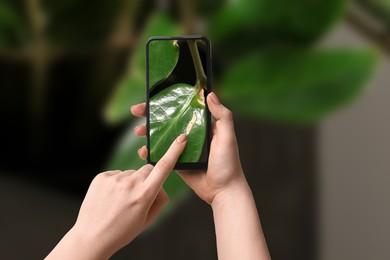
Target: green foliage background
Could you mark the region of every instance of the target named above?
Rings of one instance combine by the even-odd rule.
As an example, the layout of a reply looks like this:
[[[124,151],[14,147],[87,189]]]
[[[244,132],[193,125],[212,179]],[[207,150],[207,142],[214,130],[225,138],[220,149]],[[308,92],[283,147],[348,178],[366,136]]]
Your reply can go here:
[[[93,89],[89,92],[99,93],[105,105],[101,108],[105,122],[114,126],[128,125],[107,163],[106,168],[115,169],[137,168],[145,163],[137,157],[137,150],[145,143],[145,139],[136,137],[132,134],[134,126],[145,122],[141,120],[130,119],[129,106],[145,101],[145,42],[148,37],[160,35],[178,35],[198,33],[208,36],[213,44],[214,76],[213,87],[224,103],[239,115],[284,124],[314,124],[331,112],[339,109],[360,95],[375,66],[376,54],[372,49],[320,49],[317,44],[333,26],[343,17],[348,1],[342,0],[314,1],[310,0],[293,1],[289,0],[170,1],[165,5],[158,1],[123,0],[96,1],[59,0],[25,1],[3,0],[0,4],[0,55],[17,59],[27,57],[33,66],[32,93],[29,97],[33,106],[31,115],[34,126],[38,128],[47,101],[45,97],[49,89],[44,87],[51,62],[65,53],[87,53],[92,56],[96,54],[108,53],[113,49],[124,50],[128,58],[127,69],[110,90]],[[165,184],[173,205],[188,189],[173,173]],[[108,70],[111,61],[107,57]],[[94,102],[86,98],[85,103]],[[39,136],[32,138],[39,142]]]

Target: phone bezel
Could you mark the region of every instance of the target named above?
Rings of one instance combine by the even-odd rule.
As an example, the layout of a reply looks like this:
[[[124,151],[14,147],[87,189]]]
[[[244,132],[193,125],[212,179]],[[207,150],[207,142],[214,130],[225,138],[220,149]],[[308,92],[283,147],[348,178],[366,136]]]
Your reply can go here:
[[[148,152],[150,149],[150,129],[149,98],[149,46],[150,42],[157,40],[195,40],[200,39],[205,41],[206,45],[206,62],[207,66],[206,70],[207,80],[207,89],[205,95],[206,100],[207,96],[211,91],[211,79],[212,75],[211,52],[211,44],[210,40],[206,37],[202,35],[190,35],[188,36],[154,36],[149,38],[146,43],[146,116],[147,120],[146,125],[147,135],[147,144]],[[174,168],[176,170],[202,170],[207,169],[208,163],[208,159],[210,151],[211,135],[211,115],[207,106],[207,102],[205,102],[206,108],[206,137],[205,146],[206,144],[207,157],[206,161],[202,162],[177,162]],[[155,165],[157,162],[151,161],[149,151],[148,153],[147,160],[149,164]]]

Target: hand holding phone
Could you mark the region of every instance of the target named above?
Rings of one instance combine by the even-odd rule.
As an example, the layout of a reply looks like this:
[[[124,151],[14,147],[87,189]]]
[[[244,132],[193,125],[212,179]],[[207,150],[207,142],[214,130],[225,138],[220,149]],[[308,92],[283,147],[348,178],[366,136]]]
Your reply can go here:
[[[254,199],[241,166],[236,138],[234,128],[233,117],[231,111],[221,104],[219,100],[215,94],[211,92],[207,97],[206,101],[215,120],[213,124],[212,137],[210,148],[209,163],[207,171],[177,171],[182,178],[194,191],[199,197],[212,206],[217,238],[218,258],[223,259],[270,259],[269,253],[261,227]],[[131,111],[135,116],[146,117],[146,105],[143,103],[131,107]],[[148,151],[144,145],[138,152],[139,156],[143,159],[147,159]],[[145,132],[139,131],[137,135],[145,135]]]

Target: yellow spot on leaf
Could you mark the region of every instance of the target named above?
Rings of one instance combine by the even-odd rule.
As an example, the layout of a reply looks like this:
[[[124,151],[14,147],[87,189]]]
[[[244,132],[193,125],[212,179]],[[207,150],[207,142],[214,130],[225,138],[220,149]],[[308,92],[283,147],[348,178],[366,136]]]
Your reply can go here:
[[[205,106],[204,90],[203,87],[199,92],[198,96],[199,96],[197,100],[197,101],[200,105]]]
[[[197,112],[193,111],[193,115],[191,120],[188,124],[186,130],[186,135],[188,135],[192,129],[195,123],[196,123],[197,117],[196,113]]]

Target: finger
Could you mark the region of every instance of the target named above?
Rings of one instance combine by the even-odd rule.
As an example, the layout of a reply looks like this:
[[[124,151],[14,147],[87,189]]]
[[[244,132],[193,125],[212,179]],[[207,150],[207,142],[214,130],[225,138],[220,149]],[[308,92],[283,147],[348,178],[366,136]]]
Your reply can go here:
[[[169,199],[164,189],[162,188],[161,188],[158,193],[152,205],[149,210],[145,223],[145,227],[149,226],[157,217],[158,215],[168,203],[169,201]]]
[[[153,166],[151,164],[147,164],[143,166],[140,169],[134,173],[134,176],[138,176],[139,177],[143,180],[144,180],[148,177],[150,173],[153,169]]]
[[[138,125],[140,126],[136,126],[134,129],[135,135],[138,136],[145,136],[146,134],[146,125]]]
[[[185,134],[181,134],[171,145],[167,152],[164,155],[156,164],[154,168],[149,176],[144,182],[149,185],[152,189],[156,190],[161,187],[167,177],[174,167],[179,157],[183,151],[187,142]]]
[[[141,117],[145,117],[146,115],[146,103],[142,103],[135,105],[131,106],[130,110],[134,116]]]
[[[207,97],[207,101],[208,107],[211,113],[215,119],[216,120],[215,124],[217,125],[221,125],[223,132],[228,133],[234,133],[234,129],[233,116],[231,111],[221,104],[218,98],[215,93],[211,92]]]
[[[147,150],[146,146],[142,146],[138,151],[138,153],[139,157],[143,160],[146,160],[148,155],[148,148]]]

